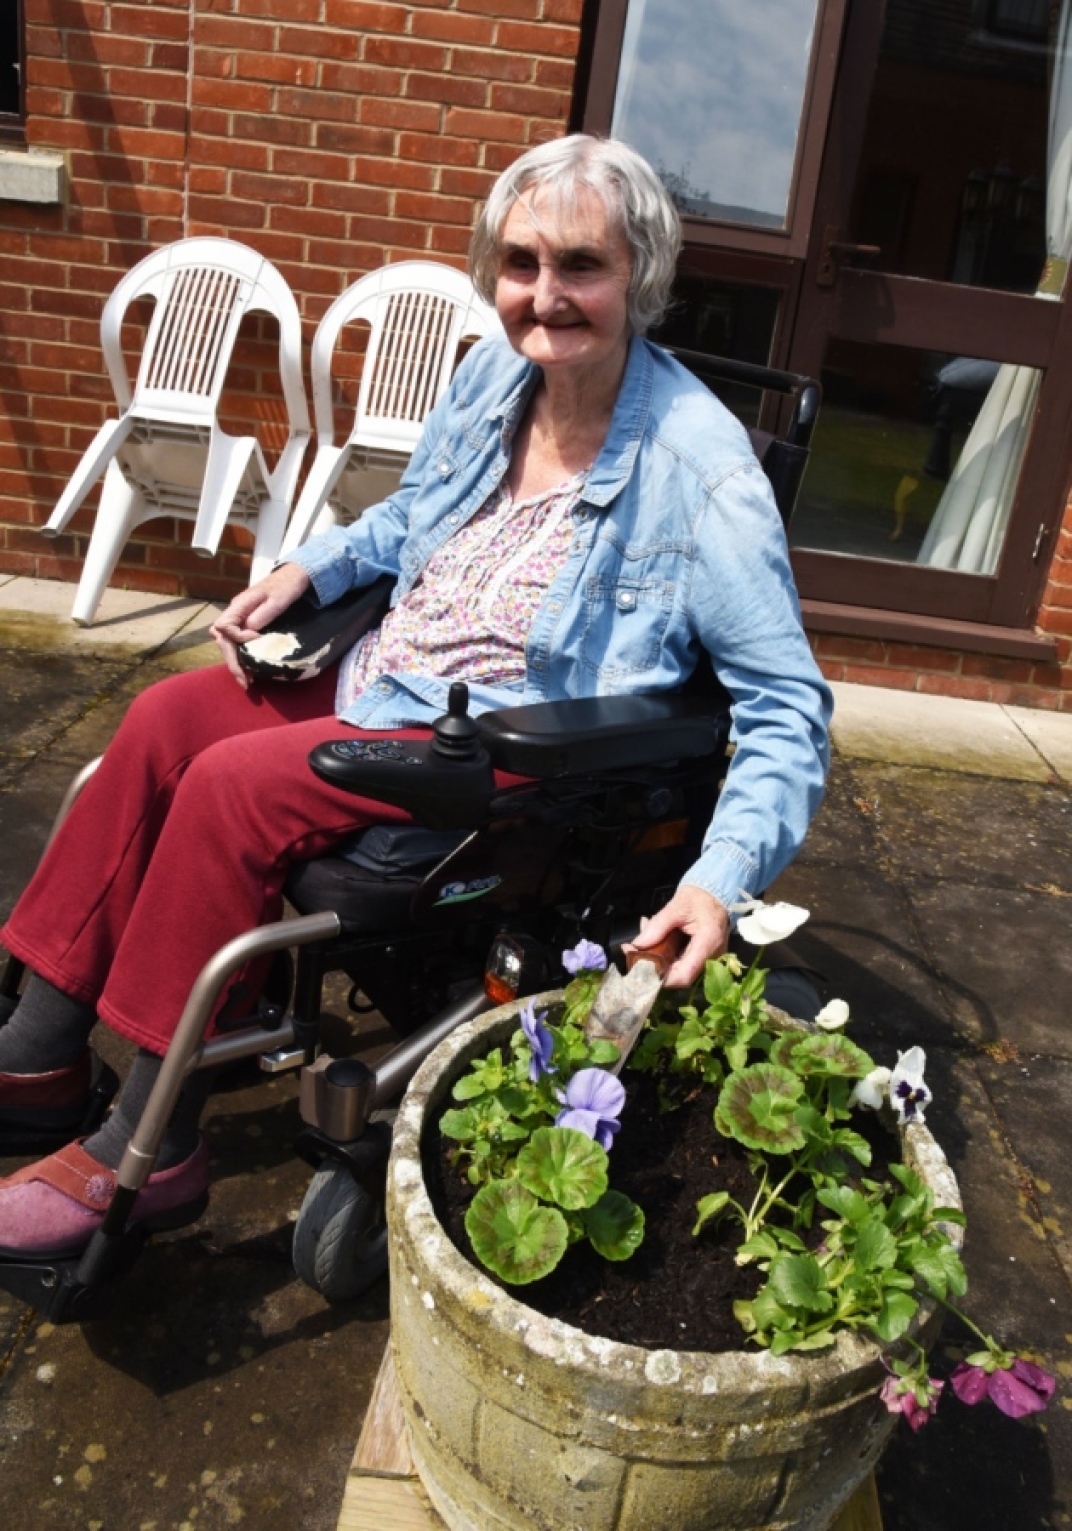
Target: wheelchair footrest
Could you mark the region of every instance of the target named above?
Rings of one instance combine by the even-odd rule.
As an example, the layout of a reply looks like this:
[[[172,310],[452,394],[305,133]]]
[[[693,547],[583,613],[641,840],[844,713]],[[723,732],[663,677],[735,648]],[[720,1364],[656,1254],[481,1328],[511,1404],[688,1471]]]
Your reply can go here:
[[[22,1260],[0,1260],[0,1289],[33,1307],[43,1319],[53,1323],[78,1322],[104,1315],[110,1307],[114,1294],[112,1281],[132,1268],[146,1242],[147,1232],[143,1227],[136,1226],[108,1242],[106,1258],[99,1264],[103,1267],[87,1273],[82,1269],[86,1256],[81,1254],[65,1258],[29,1258]]]

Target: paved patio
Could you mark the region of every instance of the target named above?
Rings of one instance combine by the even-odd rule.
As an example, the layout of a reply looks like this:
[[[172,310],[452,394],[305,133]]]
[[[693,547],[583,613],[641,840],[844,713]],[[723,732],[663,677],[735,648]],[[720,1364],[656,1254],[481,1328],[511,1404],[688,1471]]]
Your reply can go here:
[[[1072,1084],[1069,1014],[1072,989],[1072,717],[847,686],[839,688],[831,789],[802,856],[774,891],[816,911],[800,942],[834,994],[847,999],[859,1021],[853,1035],[888,1063],[898,1047],[924,1044],[936,1100],[928,1117],[955,1164],[969,1213],[970,1310],[986,1326],[1029,1347],[1059,1376],[1061,1391],[1048,1415],[1021,1423],[949,1400],[918,1439],[900,1426],[878,1477],[886,1531],[1022,1531],[1072,1523],[1072,1159],[1067,1150]],[[291,1274],[288,1231],[309,1174],[288,1149],[297,1118],[293,1078],[271,1081],[246,1068],[213,1097],[207,1122],[215,1163],[213,1202],[201,1224],[152,1245],[126,1282],[114,1315],[80,1327],[52,1328],[0,1295],[0,1510],[5,1525],[104,1531],[210,1531],[243,1523],[260,1531],[335,1528],[348,1467],[387,1332],[386,1282],[353,1307],[332,1310]],[[164,673],[211,660],[209,605],[109,590],[93,629],[67,623],[72,587],[14,577],[0,582],[0,914],[7,911],[31,871],[51,817],[73,770],[103,747],[131,696]],[[950,1325],[938,1360],[948,1367],[964,1338]],[[382,1026],[351,1045],[383,1046]],[[101,1047],[120,1062],[124,1047],[106,1036]]]

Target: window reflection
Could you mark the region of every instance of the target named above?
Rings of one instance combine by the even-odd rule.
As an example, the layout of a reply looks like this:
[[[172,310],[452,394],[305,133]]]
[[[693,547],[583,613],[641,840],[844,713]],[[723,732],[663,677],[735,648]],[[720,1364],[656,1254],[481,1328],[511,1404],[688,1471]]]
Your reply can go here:
[[[1010,397],[991,428],[983,410],[993,411],[1003,384],[1030,393],[1039,375],[1026,368],[1001,368],[998,361],[831,340],[823,372],[824,399],[791,532],[791,543],[798,547],[974,572],[992,573],[999,556],[1031,412]],[[977,553],[966,563],[965,551],[978,544]]]
[[[881,247],[874,264],[882,270],[967,285],[1034,293],[1046,260],[1047,138],[1054,83],[1064,73],[1063,43],[1058,43],[1059,13],[1068,8],[1040,0],[955,0],[936,8],[931,0],[888,0],[881,49],[865,132],[853,226],[857,241]]]
[[[672,305],[666,319],[650,337],[658,343],[720,357],[762,364],[769,362],[781,301],[781,290],[681,274],[675,283]],[[747,426],[757,425],[761,398],[755,389],[724,381],[715,387],[720,399]]]
[[[628,141],[654,165],[680,209],[688,214],[767,228],[785,227],[818,0],[767,0],[753,5],[727,0],[630,0],[611,133]]]

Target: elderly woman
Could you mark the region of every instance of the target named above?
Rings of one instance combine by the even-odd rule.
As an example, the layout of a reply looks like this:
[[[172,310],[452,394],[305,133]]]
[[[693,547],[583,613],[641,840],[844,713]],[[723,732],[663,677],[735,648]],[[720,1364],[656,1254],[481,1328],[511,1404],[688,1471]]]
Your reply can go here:
[[[667,304],[681,234],[671,201],[648,165],[624,144],[576,135],[525,153],[495,184],[472,241],[471,268],[478,289],[495,304],[507,338],[476,345],[432,415],[398,491],[351,526],[315,539],[230,603],[213,628],[226,666],[168,679],[140,696],[1,935],[34,974],[0,1038],[0,1132],[77,1120],[89,1086],[88,1036],[98,1017],[141,1048],[112,1115],[96,1135],[0,1182],[0,1253],[77,1250],[87,1242],[197,971],[226,940],[278,914],[286,871],[364,825],[406,816],[333,787],[308,770],[308,751],[341,731],[425,729],[444,708],[451,679],[467,680],[474,711],[532,701],[679,687],[705,650],[732,698],[737,749],[700,859],[636,941],[642,949],[680,931],[686,942],[667,979],[686,986],[729,939],[731,903],[767,885],[795,854],[823,789],[829,698],[801,629],[784,536],[768,484],[737,421],[665,352],[641,338]],[[248,685],[235,650],[309,589],[324,604],[386,572],[398,576],[394,606],[383,622],[332,671],[302,685]],[[196,1214],[208,1179],[197,1122],[206,1086],[197,1075],[187,1087],[134,1213],[149,1226],[174,1226]]]

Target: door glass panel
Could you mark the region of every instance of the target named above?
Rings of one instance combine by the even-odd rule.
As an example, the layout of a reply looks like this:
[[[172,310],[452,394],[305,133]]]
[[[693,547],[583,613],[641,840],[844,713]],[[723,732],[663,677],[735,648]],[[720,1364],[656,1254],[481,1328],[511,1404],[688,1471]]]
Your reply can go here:
[[[679,275],[675,284],[670,313],[650,338],[671,347],[676,346],[710,355],[763,364],[769,362],[782,296],[781,289],[716,280],[707,277]],[[748,427],[757,424],[761,396],[756,390],[737,384],[720,382],[716,388],[719,397]]]
[[[993,574],[999,559],[1018,471],[1024,452],[1041,374],[1029,368],[1001,365],[996,361],[831,339],[823,371],[824,398],[790,535],[793,546],[973,573]]]
[[[809,67],[818,0],[769,0],[749,5],[731,0],[630,0],[611,129],[645,156],[657,170],[682,213],[768,229],[785,228]]]
[[[1064,67],[1053,58],[1063,6],[1039,0],[951,0],[937,7],[932,0],[888,0],[883,39],[865,133],[852,224],[856,241],[881,247],[869,263],[885,271],[949,282],[1033,293],[1040,284],[1047,253],[1046,203],[1048,116],[1051,81],[1061,81]]]

